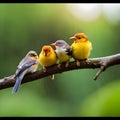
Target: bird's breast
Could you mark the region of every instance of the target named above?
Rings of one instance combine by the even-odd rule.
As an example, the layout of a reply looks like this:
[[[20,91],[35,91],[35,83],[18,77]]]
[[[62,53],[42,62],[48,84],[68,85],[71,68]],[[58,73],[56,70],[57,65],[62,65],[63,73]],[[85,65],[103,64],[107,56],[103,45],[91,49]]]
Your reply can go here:
[[[43,66],[52,66],[50,65],[56,64],[57,58],[56,59],[56,54],[55,53],[51,53],[49,56],[45,56],[41,54],[40,57],[40,64]]]
[[[79,59],[80,60],[88,58],[88,57],[90,54],[90,52],[92,47],[90,42],[88,40],[87,42],[83,42],[75,43],[72,44],[72,50],[73,56],[75,59]]]
[[[70,57],[67,55],[65,51],[60,51],[62,52],[56,52],[57,54],[57,56],[60,62],[64,62],[68,61]]]

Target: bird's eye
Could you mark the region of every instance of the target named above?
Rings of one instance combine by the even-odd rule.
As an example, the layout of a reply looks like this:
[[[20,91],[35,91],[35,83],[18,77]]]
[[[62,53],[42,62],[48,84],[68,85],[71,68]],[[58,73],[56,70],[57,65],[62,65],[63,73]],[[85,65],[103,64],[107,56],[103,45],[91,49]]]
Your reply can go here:
[[[81,37],[79,36],[76,38],[81,39]]]
[[[35,57],[37,55],[33,54],[30,54],[31,57]]]
[[[61,43],[62,42],[58,42],[56,43],[60,45]]]

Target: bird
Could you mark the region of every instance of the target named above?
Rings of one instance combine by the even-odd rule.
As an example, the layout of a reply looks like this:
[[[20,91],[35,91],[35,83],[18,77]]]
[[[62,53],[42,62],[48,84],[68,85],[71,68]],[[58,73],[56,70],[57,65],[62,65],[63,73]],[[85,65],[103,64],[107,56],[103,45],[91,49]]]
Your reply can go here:
[[[52,66],[53,65],[57,63],[57,57],[55,52],[53,48],[49,45],[44,45],[42,48],[42,49],[39,55],[40,64],[43,66],[43,72],[46,72],[46,67]],[[53,74],[50,76],[53,81],[54,78],[54,74]]]
[[[69,45],[68,43],[63,40],[58,40],[50,45],[55,46],[56,49],[55,50],[56,53],[59,61],[58,68],[62,67],[61,66],[61,63],[65,62],[65,64],[66,62],[65,67],[68,67],[69,63],[69,61],[71,57],[72,53],[71,55],[72,49]]]
[[[92,48],[92,44],[88,39],[87,35],[84,33],[76,33],[75,35],[69,38],[70,39],[74,41],[71,46],[72,48],[72,57],[75,59],[77,66],[80,66],[80,64],[79,60],[87,60],[91,52]]]
[[[32,51],[29,51],[26,55],[21,61],[17,67],[17,69],[15,73],[15,75],[16,81],[12,90],[12,94],[17,92],[19,88],[23,78],[27,73],[32,73],[36,71],[38,67],[39,63],[39,59],[37,54],[36,51],[30,50]]]

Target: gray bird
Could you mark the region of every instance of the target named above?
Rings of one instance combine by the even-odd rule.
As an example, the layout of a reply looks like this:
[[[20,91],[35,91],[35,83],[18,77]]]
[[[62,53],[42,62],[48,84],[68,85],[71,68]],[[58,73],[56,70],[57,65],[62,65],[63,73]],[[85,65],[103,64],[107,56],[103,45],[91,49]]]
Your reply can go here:
[[[21,82],[23,78],[27,73],[31,73],[36,71],[38,67],[39,63],[39,61],[37,53],[34,51],[29,51],[26,56],[22,59],[17,68],[15,75],[16,81],[14,86],[12,90],[12,93],[16,93],[18,90],[20,86]]]
[[[68,67],[70,58],[72,54],[72,49],[69,45],[68,43],[67,43],[63,40],[57,40],[56,42],[51,44],[53,47],[54,45],[56,49],[55,50],[57,56],[59,61],[58,67],[60,68],[61,64],[61,63],[66,62],[65,66]]]

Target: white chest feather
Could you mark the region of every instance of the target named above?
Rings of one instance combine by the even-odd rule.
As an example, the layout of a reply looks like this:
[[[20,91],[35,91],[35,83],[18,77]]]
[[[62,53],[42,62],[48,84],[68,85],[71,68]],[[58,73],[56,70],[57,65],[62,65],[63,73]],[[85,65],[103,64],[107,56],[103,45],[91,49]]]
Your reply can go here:
[[[57,56],[60,62],[64,62],[68,61],[70,57],[66,54],[65,49],[57,48],[56,51]]]

